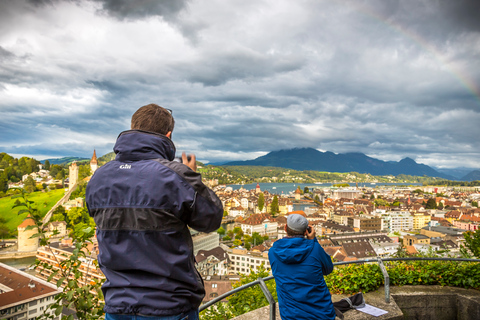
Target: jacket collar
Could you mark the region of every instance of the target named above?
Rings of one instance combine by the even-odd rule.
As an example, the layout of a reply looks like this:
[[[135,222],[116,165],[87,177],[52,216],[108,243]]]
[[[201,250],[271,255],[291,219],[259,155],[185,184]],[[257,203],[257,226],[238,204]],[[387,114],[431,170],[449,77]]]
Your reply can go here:
[[[116,160],[121,162],[154,159],[166,159],[173,161],[175,156],[176,148],[172,141],[164,135],[152,132],[137,130],[127,130],[120,133],[114,147],[114,151],[116,154]]]

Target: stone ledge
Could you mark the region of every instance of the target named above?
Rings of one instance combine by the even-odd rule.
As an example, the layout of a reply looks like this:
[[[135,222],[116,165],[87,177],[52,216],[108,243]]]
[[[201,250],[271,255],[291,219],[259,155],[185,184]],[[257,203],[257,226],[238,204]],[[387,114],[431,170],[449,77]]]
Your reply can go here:
[[[391,292],[390,303],[385,303],[385,295],[383,287],[378,290],[364,294],[366,303],[387,311],[388,313],[379,317],[375,317],[356,310],[351,310],[344,313],[345,320],[362,320],[371,319],[384,320],[388,319],[392,320],[411,319],[450,319],[467,320],[480,319],[480,292],[476,290],[451,287],[431,286],[403,286],[401,287],[390,287]],[[237,320],[265,320],[269,319],[270,311],[270,307],[266,306],[233,319]],[[348,296],[346,295],[332,295],[332,301],[336,302]],[[277,303],[276,314],[276,319],[281,320],[280,316]],[[437,310],[439,312],[425,312]]]

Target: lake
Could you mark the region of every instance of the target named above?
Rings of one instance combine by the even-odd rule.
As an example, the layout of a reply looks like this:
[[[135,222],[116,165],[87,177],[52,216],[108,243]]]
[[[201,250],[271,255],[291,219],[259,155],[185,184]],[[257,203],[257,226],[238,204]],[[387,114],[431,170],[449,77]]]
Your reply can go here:
[[[296,190],[300,186],[302,191],[305,187],[312,188],[327,188],[332,186],[336,183],[323,183],[319,184],[309,183],[259,183],[260,187],[262,191],[266,190],[274,194],[287,194]],[[380,186],[421,186],[421,183],[358,183],[358,187],[367,187],[374,188]],[[257,183],[253,183],[249,184],[242,185],[236,184],[227,185],[234,190],[238,190],[243,186],[244,189],[251,190],[256,188]],[[355,186],[355,183],[347,183],[351,186]]]

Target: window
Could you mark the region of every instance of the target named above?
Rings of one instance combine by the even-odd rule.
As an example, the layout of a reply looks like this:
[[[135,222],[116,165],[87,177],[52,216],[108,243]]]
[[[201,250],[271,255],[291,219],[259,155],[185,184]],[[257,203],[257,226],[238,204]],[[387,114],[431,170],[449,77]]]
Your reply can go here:
[[[212,288],[217,288],[217,284],[216,283],[212,283]]]

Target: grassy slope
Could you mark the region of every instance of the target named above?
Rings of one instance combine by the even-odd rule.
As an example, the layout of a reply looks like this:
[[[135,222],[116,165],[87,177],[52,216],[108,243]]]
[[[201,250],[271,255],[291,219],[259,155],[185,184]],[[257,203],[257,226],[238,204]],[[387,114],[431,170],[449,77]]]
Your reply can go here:
[[[12,208],[16,200],[11,197],[5,197],[0,199],[0,215],[7,220],[6,226],[12,231],[15,231],[18,226],[22,223],[24,219],[27,215],[27,213],[20,215],[17,214],[18,211],[23,209],[26,207],[20,207]],[[45,215],[53,206],[55,204],[63,197],[64,193],[64,189],[58,189],[53,191],[45,192],[35,192],[28,195],[28,199],[35,202],[35,208],[39,209],[42,215]],[[48,203],[45,206],[44,202]],[[21,198],[18,200],[23,201]]]

